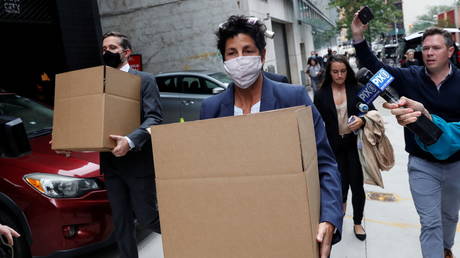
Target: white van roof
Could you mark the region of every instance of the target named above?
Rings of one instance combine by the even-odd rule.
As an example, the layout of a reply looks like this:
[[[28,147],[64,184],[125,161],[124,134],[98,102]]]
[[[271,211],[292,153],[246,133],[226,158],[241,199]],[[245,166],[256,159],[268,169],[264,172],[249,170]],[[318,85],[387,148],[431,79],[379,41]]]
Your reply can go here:
[[[419,31],[405,37],[405,40],[408,41],[416,38],[424,36],[423,35],[424,31]],[[449,32],[450,33],[460,33],[460,29],[454,28],[442,28],[445,30]]]

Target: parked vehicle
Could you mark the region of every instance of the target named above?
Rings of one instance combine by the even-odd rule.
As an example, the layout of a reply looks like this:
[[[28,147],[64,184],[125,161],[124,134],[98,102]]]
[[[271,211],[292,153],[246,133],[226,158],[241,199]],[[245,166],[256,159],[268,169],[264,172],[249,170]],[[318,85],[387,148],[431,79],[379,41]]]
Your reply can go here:
[[[385,44],[383,48],[381,54],[382,62],[385,64],[392,66],[397,66],[397,53],[396,51],[398,47],[398,44]]]
[[[51,149],[52,110],[38,103],[12,93],[4,93],[0,93],[0,116],[23,122],[25,129],[22,134],[31,150],[27,153],[8,153],[6,146],[16,146],[21,138],[21,133],[16,132],[9,136],[5,136],[6,129],[2,127],[11,122],[0,124],[0,223],[8,225],[20,233],[22,237],[15,239],[14,246],[14,257],[46,256],[73,257],[112,242],[111,235],[113,228],[111,221],[111,211],[102,176],[99,171],[99,158],[98,153],[73,152],[70,156],[60,155]]]
[[[425,31],[421,31],[414,33],[405,37],[403,42],[401,42],[397,52],[398,60],[400,64],[404,58],[405,60],[405,54],[408,49],[414,49],[415,51],[414,55],[416,59],[418,59],[420,64],[423,64],[422,51],[422,45],[421,47],[423,32]],[[455,50],[451,58],[451,62],[456,65],[460,68],[460,42],[455,42],[454,46]],[[451,34],[455,40],[455,33],[460,33],[460,29],[454,28],[443,28]]]
[[[206,98],[224,91],[227,87],[231,80],[225,73],[200,70],[198,71],[183,71],[177,72],[161,73],[155,76],[160,92],[162,106],[164,111],[163,114],[163,123],[172,123],[176,122],[198,120],[202,101]]]

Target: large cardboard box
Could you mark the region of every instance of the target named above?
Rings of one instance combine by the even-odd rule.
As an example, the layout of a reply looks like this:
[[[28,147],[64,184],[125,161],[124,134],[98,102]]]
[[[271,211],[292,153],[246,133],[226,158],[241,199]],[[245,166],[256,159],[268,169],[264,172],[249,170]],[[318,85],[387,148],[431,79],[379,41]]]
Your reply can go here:
[[[319,185],[315,136],[310,107],[297,107],[249,115],[165,125],[151,127],[157,188],[164,254],[165,258],[295,258],[318,257],[318,247],[315,239],[319,220]]]
[[[52,149],[59,150],[92,151],[109,151],[115,147],[115,142],[109,138],[109,135],[127,135],[140,126],[140,91],[141,81],[140,77],[106,66],[100,66],[63,73],[56,75],[55,99],[52,140]]]

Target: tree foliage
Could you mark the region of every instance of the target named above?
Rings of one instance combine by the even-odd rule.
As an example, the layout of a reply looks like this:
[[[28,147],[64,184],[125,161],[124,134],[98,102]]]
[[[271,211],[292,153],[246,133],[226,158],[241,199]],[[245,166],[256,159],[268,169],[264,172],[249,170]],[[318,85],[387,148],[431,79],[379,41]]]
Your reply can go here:
[[[451,10],[454,8],[451,6],[444,5],[440,5],[438,6],[431,6],[425,14],[418,16],[417,16],[416,20],[410,29],[409,29],[411,33],[424,30],[429,27],[433,26],[446,27],[454,27],[456,26],[448,23],[449,22],[443,21],[439,21],[437,22],[433,16],[446,11]]]
[[[313,35],[314,45],[316,49],[318,49],[331,46],[331,40],[335,38],[337,36],[337,32],[335,27],[331,29],[324,31],[320,33],[316,33]]]
[[[355,0],[352,1],[348,0],[331,0],[329,4],[332,7],[336,7],[341,16],[337,24],[339,31],[343,28],[348,29],[348,37],[351,38],[351,30],[350,28],[355,12],[363,6],[369,6],[374,14],[374,19],[369,24],[369,28],[367,31],[367,37],[369,38],[375,39],[377,35],[380,35],[389,31],[394,27],[390,26],[402,19],[402,12],[396,8],[394,4],[397,0]]]

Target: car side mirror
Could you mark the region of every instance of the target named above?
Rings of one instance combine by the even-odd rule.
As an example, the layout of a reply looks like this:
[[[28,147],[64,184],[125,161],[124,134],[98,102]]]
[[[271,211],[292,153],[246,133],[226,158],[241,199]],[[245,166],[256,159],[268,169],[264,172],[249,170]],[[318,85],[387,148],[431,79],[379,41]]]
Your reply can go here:
[[[225,89],[221,87],[216,87],[212,89],[212,94],[218,94],[224,91]]]
[[[31,148],[29,142],[22,119],[16,117],[6,116],[0,116],[0,157],[5,157],[10,158],[19,157],[27,154],[31,152]]]

